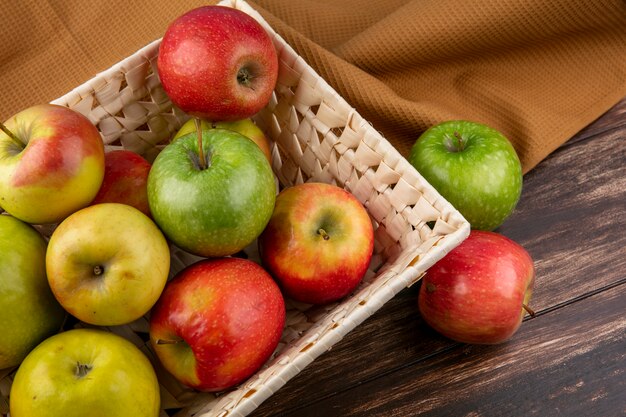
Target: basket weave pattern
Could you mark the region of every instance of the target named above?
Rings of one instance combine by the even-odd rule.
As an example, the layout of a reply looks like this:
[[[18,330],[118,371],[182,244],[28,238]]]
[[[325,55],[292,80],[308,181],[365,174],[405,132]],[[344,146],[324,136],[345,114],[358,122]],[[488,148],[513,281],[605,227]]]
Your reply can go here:
[[[375,228],[374,256],[363,282],[351,296],[334,304],[314,307],[287,300],[287,321],[281,342],[270,360],[252,377],[236,389],[220,394],[199,393],[183,386],[161,368],[148,343],[148,321],[146,317],[127,325],[107,328],[133,342],[153,361],[161,384],[162,416],[171,415],[173,409],[177,417],[246,416],[303,368],[324,352],[401,290],[419,280],[424,271],[464,239],[469,234],[469,225],[455,209],[433,189],[397,151],[268,26],[261,16],[243,1],[231,0],[222,4],[240,9],[256,18],[271,35],[279,57],[280,67],[277,85],[269,105],[255,116],[255,121],[272,141],[272,166],[281,188],[309,181],[332,183],[350,191],[365,205]],[[160,85],[156,69],[159,40],[157,40],[52,103],[67,106],[84,114],[99,128],[107,150],[128,149],[152,160],[187,119],[187,115],[173,106]],[[172,247],[171,277],[198,258]],[[0,414],[8,413],[7,400],[13,372],[0,379]],[[245,250],[250,258],[258,259],[255,244]]]

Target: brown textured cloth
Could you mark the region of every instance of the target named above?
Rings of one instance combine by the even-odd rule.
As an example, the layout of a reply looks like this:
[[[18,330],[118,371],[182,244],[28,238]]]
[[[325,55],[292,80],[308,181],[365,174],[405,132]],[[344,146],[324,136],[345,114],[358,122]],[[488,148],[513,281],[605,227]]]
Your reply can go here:
[[[626,95],[626,2],[622,0],[493,0],[473,1],[451,0],[257,0],[251,3],[286,40],[350,103],[405,155],[419,134],[430,125],[447,119],[460,118],[481,121],[501,130],[513,143],[527,172],[558,146]],[[21,0],[4,4],[0,11],[0,116],[3,121],[22,108],[57,98],[163,34],[169,22],[187,10],[209,2],[192,0],[102,0],[96,3],[77,0]]]

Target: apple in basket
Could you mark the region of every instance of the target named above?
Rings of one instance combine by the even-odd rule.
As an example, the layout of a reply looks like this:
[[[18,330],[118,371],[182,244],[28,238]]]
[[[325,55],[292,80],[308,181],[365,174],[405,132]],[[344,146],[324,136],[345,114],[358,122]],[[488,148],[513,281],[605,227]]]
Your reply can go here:
[[[105,169],[104,178],[98,193],[91,204],[93,205],[108,202],[126,204],[136,208],[150,217],[150,213],[147,194],[147,180],[151,165],[148,161],[138,154],[134,152],[126,150],[114,150],[105,154]]]
[[[213,128],[220,128],[235,131],[247,137],[259,146],[270,163],[271,163],[270,141],[260,128],[249,118],[233,121],[225,121],[210,123],[204,120],[201,121],[201,129],[206,130]],[[173,141],[183,136],[196,131],[195,122],[193,118],[184,123],[172,140]]]
[[[115,334],[97,329],[74,329],[50,337],[37,346],[26,358],[19,367],[12,384],[10,394],[10,417],[60,417],[83,416],[133,417],[158,417],[160,412],[160,394],[157,376],[148,358],[131,342]]]
[[[276,83],[278,71],[278,59],[271,38],[257,21],[245,13],[233,8],[211,5],[194,9],[177,18],[168,26],[160,45],[157,65],[159,77],[165,91],[175,105],[190,115],[212,121],[244,119],[255,114],[268,103]]]
[[[201,130],[201,140],[197,140],[197,132],[186,135],[167,145],[159,154],[153,163],[148,179],[148,194],[150,209],[154,219],[167,237],[177,246],[198,256],[213,257],[230,255],[240,251],[254,241],[263,230],[272,214],[276,195],[276,185],[272,168],[260,148],[251,140],[236,132],[223,129]]]
[[[0,215],[0,335],[0,369],[18,365],[30,350],[47,337],[60,330],[66,313],[55,299],[48,285],[45,269],[46,242],[42,235],[31,226],[9,215]]]
[[[469,237],[428,270],[422,280],[418,298],[419,309],[426,323],[448,338],[461,342],[475,344],[494,344],[506,341],[517,331],[526,313],[534,314],[528,305],[532,294],[535,276],[533,262],[530,256],[522,246],[510,239],[496,232],[472,230]]]
[[[126,324],[146,314],[158,299],[168,278],[170,262],[169,246],[162,233],[150,218],[131,206],[115,203],[102,203],[82,209],[67,217],[53,232],[50,238],[46,255],[46,267],[49,284],[56,298],[67,311],[78,319],[90,324],[106,326]]]
[[[104,150],[102,140],[97,129],[86,117],[66,107],[48,104],[32,106],[16,114],[0,126],[2,130],[0,134],[0,206],[7,212],[24,221],[37,224],[56,223],[75,211],[88,205],[98,192],[104,176]]]
[[[249,260],[229,257],[211,260],[202,260],[184,269],[168,283],[161,297],[151,312],[150,329],[150,342],[164,368],[184,384],[202,391],[220,391],[240,383],[250,376],[264,364],[277,347],[285,322],[285,304],[280,290],[269,274],[259,265]]]
[[[515,150],[506,137],[496,130],[483,124],[464,120],[452,120],[435,125],[424,132],[416,141],[408,158],[411,163],[468,221],[473,229],[492,230],[501,225],[513,211],[520,197],[522,188],[522,168]]]
[[[328,303],[346,296],[357,287],[366,272],[372,256],[374,243],[372,223],[363,205],[349,192],[337,186],[321,183],[306,183],[284,189],[277,197],[275,209],[268,225],[259,238],[259,249],[263,264],[274,277],[288,296],[298,301],[314,304]]]

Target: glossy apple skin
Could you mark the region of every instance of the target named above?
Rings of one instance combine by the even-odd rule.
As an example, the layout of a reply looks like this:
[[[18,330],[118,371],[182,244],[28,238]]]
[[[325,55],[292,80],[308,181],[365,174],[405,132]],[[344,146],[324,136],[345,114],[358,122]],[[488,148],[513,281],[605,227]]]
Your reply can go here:
[[[31,107],[20,112],[5,122],[6,127],[12,132],[26,145],[23,149],[17,146],[4,132],[0,132],[0,206],[14,216],[26,222],[35,224],[56,223],[75,211],[88,205],[98,192],[104,176],[104,149],[102,140],[97,129],[86,117],[66,107],[48,104],[44,104]]]
[[[184,384],[202,391],[221,391],[243,382],[265,363],[278,345],[285,322],[285,304],[280,290],[269,274],[259,265],[251,261],[238,258],[222,258],[200,261],[184,269],[169,283],[151,313],[150,338],[152,346],[164,367]],[[160,344],[164,341],[178,341],[172,344]]]
[[[157,66],[161,84],[173,103],[188,114],[213,121],[228,120],[238,120],[250,117],[259,111],[268,103],[276,83],[278,71],[278,59],[271,38],[258,22],[245,13],[233,8],[212,5],[193,9],[172,22],[167,29],[160,45]]]
[[[306,183],[284,189],[277,198],[274,212],[267,227],[259,238],[259,248],[263,264],[277,281],[288,296],[298,301],[314,304],[328,303],[343,298],[355,289],[362,280],[372,257],[374,241],[372,223],[363,205],[349,192],[337,186],[320,183]],[[318,232],[321,228],[326,232],[328,239]]]
[[[103,203],[82,209],[66,218],[51,234],[46,255],[46,269],[49,284],[55,297],[66,310],[80,320],[93,325],[108,326],[126,324],[139,318],[148,312],[156,302],[162,291],[168,278],[170,262],[169,246],[165,238],[154,222],[138,210],[130,206],[116,203]]]
[[[250,139],[259,146],[270,163],[271,163],[271,157],[270,144],[269,140],[263,132],[250,118],[241,120],[216,122],[212,124],[204,120],[201,121],[201,128],[205,130],[213,128],[218,128],[230,130],[237,132]],[[174,141],[181,137],[190,133],[196,132],[195,122],[193,118],[183,124],[183,125],[172,139]]]
[[[473,229],[484,230],[493,230],[502,224],[510,215],[516,206],[521,194],[523,180],[521,164],[514,148],[505,136],[493,128],[477,122],[461,120],[452,120],[435,125],[424,132],[413,145],[409,158],[410,162],[438,192],[451,203],[468,221]],[[457,150],[455,132],[459,133],[465,142],[463,149]]]
[[[495,232],[471,230],[469,237],[428,270],[422,280],[418,298],[418,306],[423,318],[430,326],[443,335],[455,341],[473,344],[496,344],[508,340],[518,329],[526,312],[522,305],[528,304],[532,295],[535,278],[535,272],[532,258],[522,246],[508,238]]]
[[[105,154],[105,169],[104,178],[98,193],[91,204],[110,203],[118,203],[130,205],[150,217],[150,214],[147,193],[147,180],[151,165],[148,161],[138,154],[134,152],[126,150],[114,150]]]
[[[42,235],[31,226],[9,215],[0,215],[0,335],[0,369],[16,366],[22,361],[28,352],[47,337],[60,330],[65,316],[65,312],[54,297],[48,285],[45,269],[45,256],[47,244]]]
[[[12,385],[10,395],[10,412],[12,417],[76,417],[80,416],[105,417],[158,417],[160,410],[160,397],[159,386],[155,372],[149,360],[135,345],[123,338],[112,333],[94,329],[74,329],[53,336],[45,340],[30,353],[19,367]],[[89,368],[84,375],[79,376],[78,365]]]
[[[201,170],[198,160],[198,143],[196,133],[184,136],[171,143],[162,150],[153,163],[148,180],[148,195],[151,212],[156,222],[170,240],[179,247],[198,256],[215,257],[235,254],[253,242],[263,230],[271,217],[276,197],[276,186],[272,169],[262,152],[251,140],[236,132],[223,129],[203,130],[203,150],[209,165]]]

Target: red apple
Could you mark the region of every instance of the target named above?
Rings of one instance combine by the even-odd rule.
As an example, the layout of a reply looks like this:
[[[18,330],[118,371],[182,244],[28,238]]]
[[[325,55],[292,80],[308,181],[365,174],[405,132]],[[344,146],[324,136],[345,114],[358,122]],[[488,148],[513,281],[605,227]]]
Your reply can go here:
[[[418,298],[419,309],[424,319],[430,326],[443,335],[456,341],[474,344],[494,344],[506,341],[517,331],[526,312],[532,313],[528,306],[533,290],[535,273],[532,258],[522,246],[508,238],[495,232],[472,230],[469,237],[428,270],[422,280]]]
[[[167,29],[159,48],[158,69],[161,84],[173,103],[190,115],[213,121],[244,119],[255,114],[268,103],[276,83],[278,71],[278,59],[271,38],[257,21],[242,11],[224,6],[204,6],[192,10],[173,21]]]
[[[147,194],[147,180],[151,165],[150,163],[137,153],[126,150],[116,150],[105,153],[105,169],[103,182],[92,204],[108,203],[119,203],[129,205],[136,208],[150,217],[150,212]]]
[[[0,132],[0,206],[9,213],[25,222],[38,224],[58,222],[74,212],[88,205],[96,195],[104,177],[104,146],[97,128],[84,115],[65,107],[47,104],[33,106],[18,113],[2,125],[4,132]]]
[[[367,270],[373,251],[373,227],[367,212],[363,206],[351,193],[337,186],[321,183],[307,183],[284,189],[278,196],[273,214],[268,225],[258,240],[262,262],[278,282],[288,296],[298,301],[314,304],[320,304],[335,301],[346,296],[358,286]]]
[[[221,391],[244,381],[265,363],[276,348],[281,336],[285,320],[285,305],[279,288],[266,271],[260,266],[252,261],[236,258],[220,258],[211,260],[202,260],[186,268],[168,283],[161,297],[151,312],[150,337],[153,348],[164,367],[184,384],[202,391]]]

